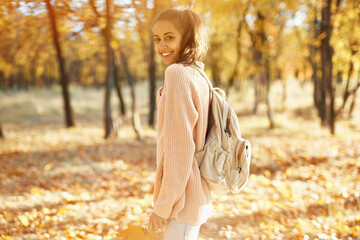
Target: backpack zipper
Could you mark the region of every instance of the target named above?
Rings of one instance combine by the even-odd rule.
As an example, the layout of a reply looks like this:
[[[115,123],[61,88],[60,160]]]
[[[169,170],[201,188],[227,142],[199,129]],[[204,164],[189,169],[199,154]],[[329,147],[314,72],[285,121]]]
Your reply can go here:
[[[226,121],[226,127],[224,131],[228,136],[229,137],[231,137],[231,133],[229,127],[230,123],[230,120],[229,117]]]

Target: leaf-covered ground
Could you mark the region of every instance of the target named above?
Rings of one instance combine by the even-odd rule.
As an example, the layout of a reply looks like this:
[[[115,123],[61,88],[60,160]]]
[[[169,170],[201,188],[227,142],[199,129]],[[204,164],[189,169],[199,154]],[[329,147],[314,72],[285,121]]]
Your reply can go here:
[[[144,126],[142,142],[135,140],[134,134],[126,120],[120,126],[119,138],[103,139],[102,118],[102,104],[103,94],[101,90],[72,88],[72,97],[77,127],[69,129],[63,128],[62,104],[59,89],[34,89],[28,92],[0,92],[1,121],[6,139],[0,141],[0,239],[7,239],[157,239],[161,239],[162,233],[151,234],[146,231],[148,217],[152,210],[152,195],[155,172],[155,131]],[[360,239],[360,139],[359,106],[355,111],[352,121],[344,115],[338,120],[336,136],[330,136],[327,129],[320,128],[316,113],[311,106],[311,88],[307,85],[300,87],[294,82],[288,93],[287,106],[281,106],[281,89],[277,83],[273,86],[271,98],[275,113],[277,128],[268,131],[265,106],[260,105],[258,116],[250,114],[252,107],[251,91],[230,95],[230,100],[238,114],[243,135],[252,142],[253,157],[249,182],[242,192],[236,195],[213,195],[214,208],[210,219],[201,227],[199,239]],[[147,121],[146,93],[141,92],[144,87],[138,86],[139,110],[143,122]],[[112,101],[115,116],[118,110],[115,96]]]

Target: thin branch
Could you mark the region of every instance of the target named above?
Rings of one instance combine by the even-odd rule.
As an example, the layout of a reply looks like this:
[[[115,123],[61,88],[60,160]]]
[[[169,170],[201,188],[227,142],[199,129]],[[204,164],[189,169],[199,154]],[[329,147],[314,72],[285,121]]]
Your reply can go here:
[[[338,6],[340,5],[342,0],[337,0],[336,5],[336,7],[340,7]]]
[[[360,79],[359,77],[357,85],[350,91],[348,93],[348,98],[347,98],[348,100],[350,96],[355,95],[357,91],[360,87]],[[339,109],[335,112],[335,116],[337,116],[342,113],[342,112],[344,109],[346,102],[345,100],[341,107],[339,107]]]
[[[93,11],[97,17],[98,18],[104,17],[97,11],[97,9],[95,5],[94,0],[89,0],[89,3],[91,7],[93,10]]]
[[[74,14],[76,14],[76,12],[72,10],[68,3],[66,1],[62,0],[61,1],[61,3],[65,6],[68,11]]]

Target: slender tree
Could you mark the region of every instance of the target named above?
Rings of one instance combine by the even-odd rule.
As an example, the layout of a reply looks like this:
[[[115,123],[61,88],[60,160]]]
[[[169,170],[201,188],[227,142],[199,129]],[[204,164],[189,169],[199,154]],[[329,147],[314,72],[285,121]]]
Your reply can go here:
[[[245,19],[246,18],[241,18],[239,21],[237,29],[236,40],[236,60],[234,66],[234,68],[229,78],[228,83],[226,89],[226,95],[228,95],[229,90],[234,84],[234,80],[237,75],[238,71],[238,67],[240,62],[241,56],[241,43],[240,38],[242,26]]]
[[[321,69],[322,73],[321,82],[321,90],[320,113],[321,122],[322,126],[328,125],[326,99],[327,87],[332,87],[332,63],[333,49],[330,44],[331,32],[331,25],[330,21],[331,15],[331,0],[323,0],[323,4],[321,12],[321,33],[323,37],[321,40]]]
[[[111,88],[115,81],[114,74],[114,55],[110,44],[111,42],[111,38],[112,18],[110,10],[110,6],[112,6],[112,0],[106,0],[106,26],[104,32],[105,41],[107,57],[107,72],[105,82],[105,89],[104,110],[104,114],[105,138],[108,138],[113,130],[113,123],[111,113],[111,105],[110,100],[111,92]]]
[[[359,32],[360,18],[360,14],[350,14],[355,10],[355,12],[359,13],[360,9],[354,10],[359,5],[355,2],[351,2],[343,6],[338,11],[341,18],[338,18],[337,26],[342,26],[342,27],[337,34],[341,34],[341,36],[346,36],[348,49],[347,50],[349,54],[349,61],[347,74],[343,74],[346,76],[346,81],[344,89],[342,103],[336,111],[336,117],[343,113],[348,101],[352,98],[349,109],[348,113],[348,117],[351,118],[351,112],[353,111],[356,99],[358,89],[360,88],[360,78],[359,71],[356,75],[356,61],[358,63],[359,49],[360,44],[359,39],[360,30]],[[344,51],[345,49],[339,49],[339,51]],[[339,58],[340,54],[337,54],[337,58]],[[335,61],[338,62],[337,60],[335,57]],[[356,81],[356,76],[358,76]]]
[[[3,134],[1,122],[0,123],[0,138],[4,138],[4,134]]]
[[[320,108],[321,98],[320,99],[321,94],[321,90],[320,79],[318,75],[319,62],[317,56],[319,51],[319,47],[314,45],[315,44],[310,44],[310,54],[307,58],[311,65],[312,69],[312,79],[314,88],[313,93],[313,98],[314,104],[318,112],[319,117],[321,112]],[[315,6],[314,12],[312,32],[311,36],[312,40],[317,40],[320,34],[320,30],[317,26],[319,25],[319,21],[317,15],[317,10]]]
[[[329,124],[331,134],[335,134],[335,120],[336,116],[335,103],[335,90],[333,86],[333,77],[332,73],[333,67],[333,60],[334,50],[330,42],[332,34],[333,22],[331,17],[333,13],[331,9],[332,4],[332,0],[323,0],[323,4],[321,12],[321,33],[322,37],[321,42],[321,66],[322,76],[321,83],[322,81],[321,98],[321,114],[320,114],[323,126]],[[342,0],[336,0],[336,8],[334,12],[336,12]],[[329,99],[329,106],[327,106],[327,99]],[[330,111],[327,114],[327,109]]]
[[[259,100],[259,91],[264,85],[265,89],[265,94],[264,98],[267,109],[267,114],[270,128],[274,128],[275,126],[273,112],[271,108],[269,96],[270,88],[270,72],[269,57],[264,50],[267,43],[267,39],[264,26],[266,18],[260,11],[257,11],[257,18],[255,22],[255,27],[254,31],[250,30],[249,25],[247,28],[249,34],[252,42],[252,47],[253,57],[255,64],[257,68],[257,74],[255,77],[254,82],[255,100],[253,110],[254,115],[257,111]]]
[[[353,90],[354,92],[352,101],[350,105],[350,108],[348,114],[349,118],[351,119],[353,115],[352,115],[356,102],[357,95],[357,91],[360,87],[360,77],[358,77],[357,84],[356,88]],[[360,70],[358,73],[358,76],[360,76]]]
[[[301,30],[304,30],[303,26],[298,26],[294,27],[295,34],[297,38],[300,49],[308,50],[304,52],[309,54],[304,54],[304,59],[311,65],[312,73],[311,77],[313,84],[313,102],[318,112],[318,116],[321,117],[321,110],[320,106],[321,98],[321,80],[319,74],[319,69],[318,71],[320,65],[318,56],[319,54],[319,46],[321,45],[316,44],[318,39],[321,32],[319,27],[320,21],[318,15],[318,9],[317,4],[308,3],[307,7],[309,8],[308,17],[308,26],[310,26],[306,32],[305,38],[302,37]]]
[[[236,30],[236,59],[234,65],[234,67],[231,73],[227,82],[226,93],[226,95],[228,95],[229,89],[234,86],[235,80],[235,79],[238,75],[241,57],[241,49],[242,45],[241,36],[242,29],[245,21],[245,17],[247,14],[248,10],[250,6],[249,2],[244,3],[246,4],[241,4],[237,1],[235,6],[237,10],[238,13],[239,11],[239,17]]]
[[[65,115],[66,126],[69,127],[73,127],[75,124],[73,118],[73,117],[70,98],[68,88],[68,77],[66,73],[65,66],[65,62],[62,55],[62,52],[59,40],[59,35],[57,30],[56,19],[56,15],[52,6],[50,2],[50,0],[45,0],[48,12],[49,19],[50,19],[53,36],[53,40],[55,49],[56,49],[59,68],[61,79],[62,92],[63,96]]]
[[[122,87],[121,80],[118,75],[119,70],[115,63],[115,55],[114,50],[111,45],[112,38],[113,18],[111,9],[115,8],[113,1],[114,0],[106,1],[106,14],[105,14],[106,21],[106,25],[104,29],[101,29],[101,34],[104,40],[106,48],[107,62],[107,71],[105,81],[105,89],[104,112],[104,118],[105,138],[108,138],[115,129],[113,125],[113,121],[111,115],[111,104],[110,102],[111,90],[114,85],[116,92],[119,99],[119,107],[121,115],[126,115],[126,108],[124,99],[122,95]],[[97,20],[95,24],[96,26],[100,20],[104,15],[99,13],[94,1],[95,0],[89,0],[90,6],[95,14]]]
[[[141,124],[139,114],[137,111],[136,104],[135,85],[135,78],[131,72],[129,68],[127,58],[122,48],[120,46],[119,50],[121,61],[125,71],[126,77],[128,81],[130,87],[131,93],[131,99],[132,103],[131,104],[132,116],[132,120],[133,128],[136,134],[138,140],[141,140]]]
[[[354,95],[354,99],[358,89],[360,86],[360,82],[357,83],[356,86],[351,89],[350,88],[350,82],[354,72],[354,60],[355,56],[358,51],[358,48],[355,47],[359,44],[358,43],[357,41],[352,44],[351,45],[351,54],[349,66],[349,70],[347,76],[346,84],[345,89],[343,96],[343,100],[342,104],[338,110],[336,111],[336,115],[338,115],[342,112],[345,107],[347,100],[353,95]]]
[[[120,77],[119,76],[119,66],[117,66],[115,59],[115,54],[113,49],[111,48],[112,53],[113,57],[114,75],[114,83],[117,95],[119,99],[119,109],[122,116],[125,116],[126,114],[126,109],[125,102],[122,95],[122,82]]]
[[[152,30],[150,30],[150,43],[151,41],[150,47],[150,51],[148,65],[149,82],[150,86],[149,91],[149,103],[150,107],[149,116],[149,125],[153,127],[154,127],[155,120],[156,100],[156,75],[155,52],[155,48],[153,39],[152,34]],[[152,12],[152,21],[153,21],[156,15],[158,10],[158,6],[157,1],[154,1],[154,6]]]

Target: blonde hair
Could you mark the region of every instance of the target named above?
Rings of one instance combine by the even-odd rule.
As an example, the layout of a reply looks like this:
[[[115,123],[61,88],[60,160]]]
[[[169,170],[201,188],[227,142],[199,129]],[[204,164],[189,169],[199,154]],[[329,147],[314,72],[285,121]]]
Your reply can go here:
[[[165,9],[158,14],[153,23],[153,27],[159,20],[166,20],[172,22],[182,35],[181,45],[179,54],[178,58],[176,62],[187,65],[191,65],[195,63],[195,62],[204,58],[207,49],[206,38],[203,29],[202,23],[199,14],[193,11],[188,9],[184,10],[170,9]]]

